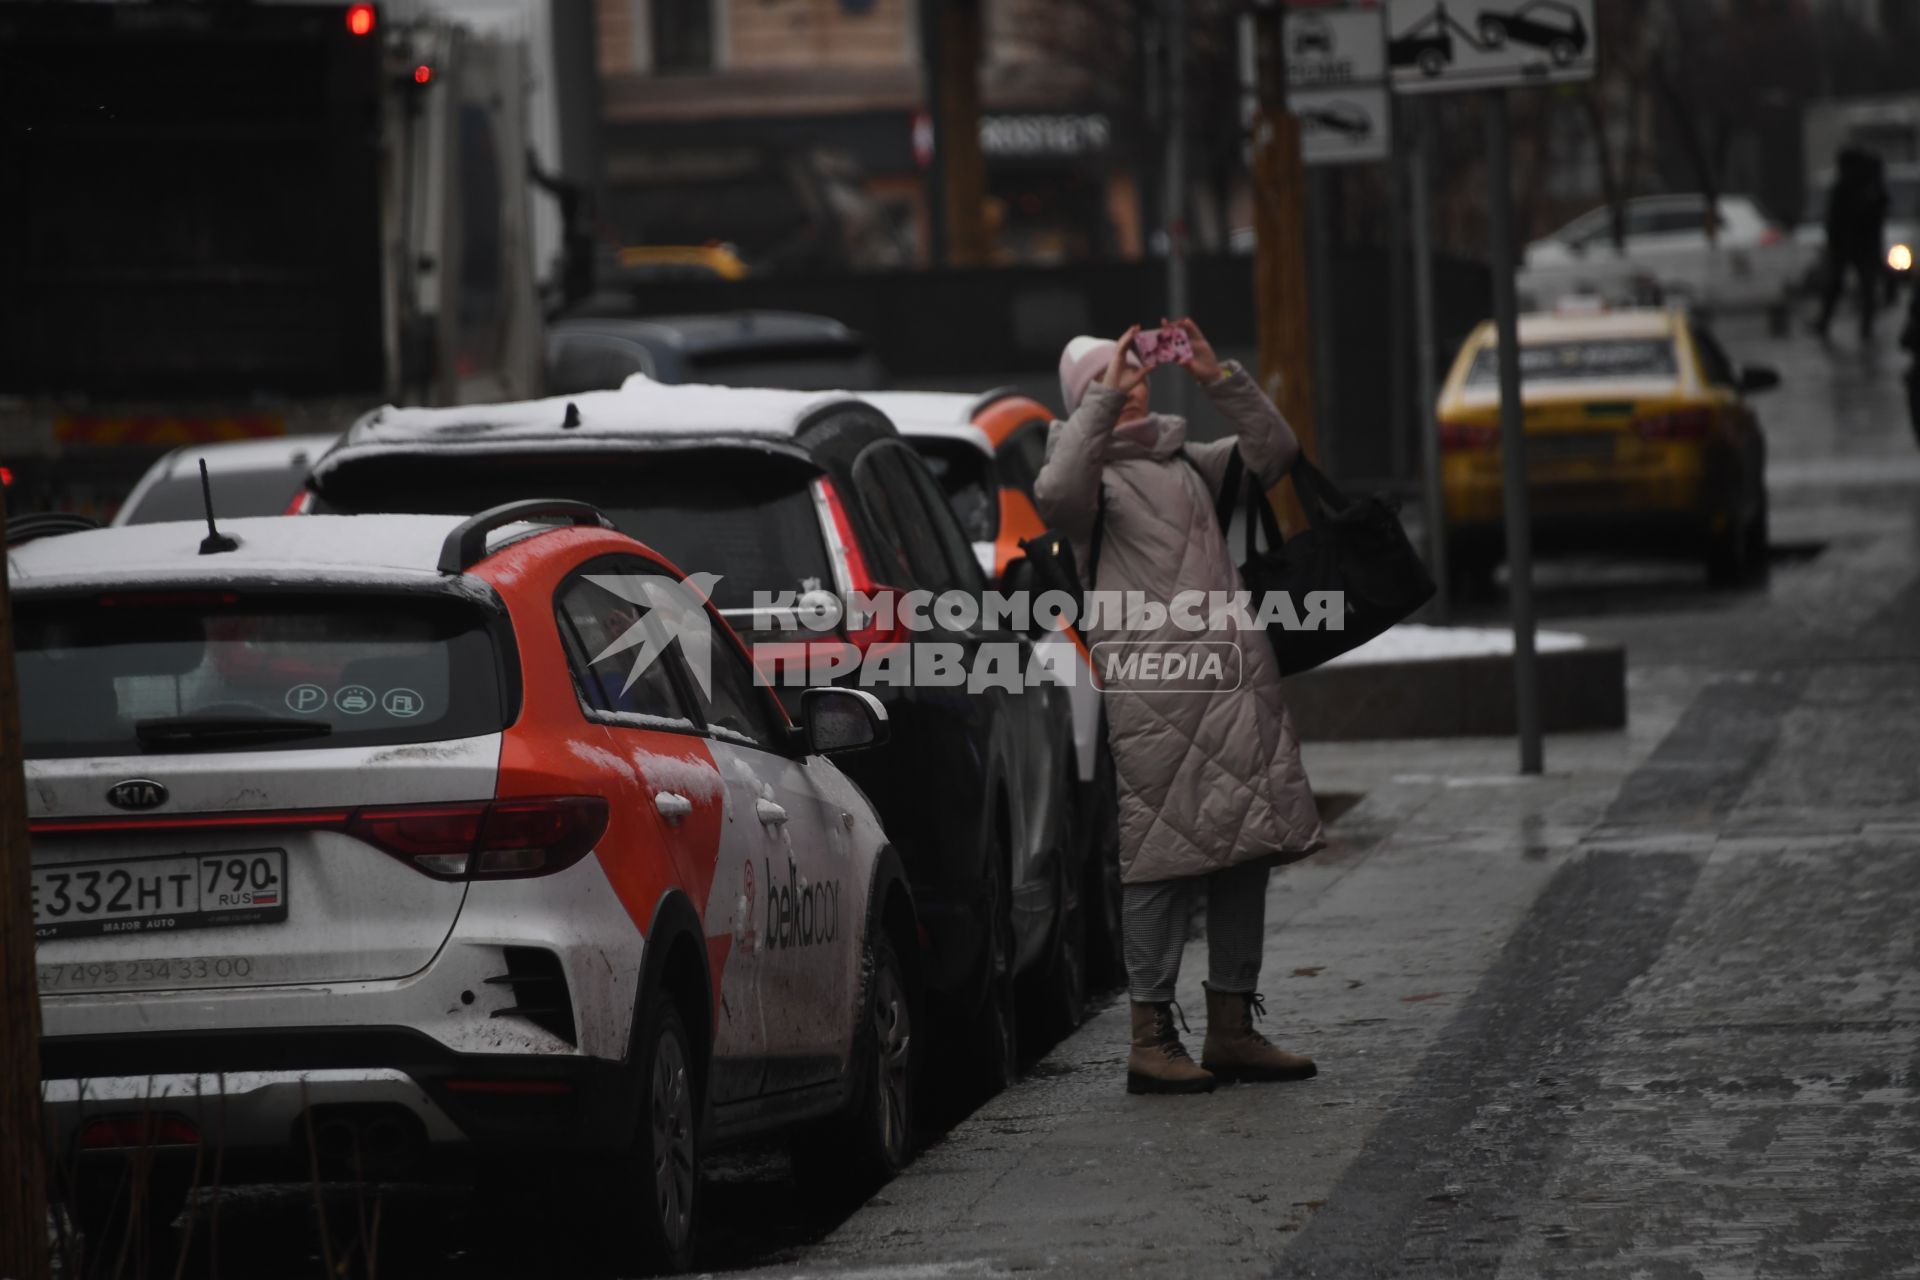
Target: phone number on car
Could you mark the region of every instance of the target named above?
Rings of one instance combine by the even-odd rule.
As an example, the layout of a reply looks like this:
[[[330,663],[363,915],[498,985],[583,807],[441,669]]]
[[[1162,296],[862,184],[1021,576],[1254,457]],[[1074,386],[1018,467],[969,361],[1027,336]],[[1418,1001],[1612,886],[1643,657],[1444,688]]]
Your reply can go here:
[[[37,966],[38,986],[42,993],[119,988],[140,988],[179,985],[196,986],[248,980],[256,968],[252,958],[241,956],[197,957],[109,962],[80,962]]]

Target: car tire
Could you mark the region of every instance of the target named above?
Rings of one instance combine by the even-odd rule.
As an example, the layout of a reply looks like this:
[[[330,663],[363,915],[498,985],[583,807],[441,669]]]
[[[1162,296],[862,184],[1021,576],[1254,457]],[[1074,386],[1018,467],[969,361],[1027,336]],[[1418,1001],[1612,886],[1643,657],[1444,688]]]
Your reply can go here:
[[[915,1154],[915,1097],[918,1065],[915,1040],[916,1002],[905,966],[890,938],[877,931],[870,935],[862,962],[864,980],[850,1060],[854,1092],[844,1112],[824,1124],[805,1131],[791,1147],[795,1183],[809,1194],[852,1192],[863,1196],[904,1169]]]
[[[1449,60],[1437,50],[1427,49],[1418,54],[1417,63],[1423,74],[1430,78],[1438,77],[1444,71]]]
[[[1054,909],[1044,961],[1023,985],[1023,1002],[1032,1014],[1031,1024],[1049,1041],[1060,1039],[1079,1026],[1085,1015],[1087,955],[1086,903],[1082,871],[1085,845],[1080,836],[1076,778],[1070,753],[1062,753],[1055,783],[1057,811],[1062,815],[1052,845],[1054,872]]]
[[[1498,21],[1483,17],[1479,25],[1479,35],[1481,43],[1489,50],[1498,50],[1506,44],[1506,32],[1504,26]]]
[[[1579,47],[1570,39],[1564,37],[1553,40],[1549,46],[1549,53],[1554,65],[1562,67],[1570,65],[1579,54]]]
[[[1009,853],[996,821],[987,859],[988,940],[983,962],[985,971],[983,988],[974,1022],[971,1047],[977,1083],[991,1097],[1012,1084],[1018,1078],[1018,1008],[1016,970],[1016,943],[1013,932]]]
[[[691,1268],[698,1224],[700,1107],[704,1091],[699,1064],[679,1010],[667,992],[659,990],[648,1000],[634,1038],[635,1085],[641,1092],[635,1133],[627,1152],[577,1168],[571,1180],[575,1190],[566,1207],[576,1218],[568,1233],[587,1248],[590,1272],[595,1275],[674,1274]]]
[[[1708,584],[1716,588],[1730,588],[1745,585],[1751,580],[1753,572],[1753,527],[1760,522],[1758,515],[1744,525],[1734,525],[1731,521],[1727,530],[1710,536],[1705,561]]]

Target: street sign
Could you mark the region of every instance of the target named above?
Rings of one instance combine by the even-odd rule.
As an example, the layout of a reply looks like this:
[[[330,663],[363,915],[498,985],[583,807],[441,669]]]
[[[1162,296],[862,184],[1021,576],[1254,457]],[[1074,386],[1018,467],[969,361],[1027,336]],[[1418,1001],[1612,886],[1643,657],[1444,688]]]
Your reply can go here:
[[[1287,82],[1290,89],[1382,81],[1386,76],[1385,49],[1382,18],[1378,8],[1326,10],[1291,10],[1285,14],[1283,36],[1287,59]]]
[[[1300,121],[1302,162],[1309,166],[1382,161],[1391,155],[1391,107],[1385,85],[1387,71],[1383,16],[1377,8],[1290,10],[1285,15],[1282,37],[1287,60],[1288,106]]]
[[[1524,86],[1589,79],[1595,74],[1597,43],[1593,0],[1387,0],[1387,55],[1394,92],[1408,94]]]
[[[1310,166],[1382,161],[1391,155],[1391,109],[1389,93],[1382,83],[1330,89],[1299,89],[1289,93],[1289,105],[1300,121],[1302,162]]]

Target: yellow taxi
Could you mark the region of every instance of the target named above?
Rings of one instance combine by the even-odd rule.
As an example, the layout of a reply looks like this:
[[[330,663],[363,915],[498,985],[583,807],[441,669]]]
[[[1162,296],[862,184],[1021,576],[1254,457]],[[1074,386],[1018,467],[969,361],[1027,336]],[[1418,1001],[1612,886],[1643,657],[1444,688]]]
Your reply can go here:
[[[1768,535],[1764,437],[1745,397],[1778,384],[1773,369],[1734,363],[1704,325],[1678,308],[1525,315],[1518,320],[1528,480],[1534,542],[1538,549],[1680,552],[1702,558],[1715,584],[1738,583],[1766,571]],[[1494,327],[1487,321],[1466,339],[1436,403],[1450,566],[1463,585],[1486,581],[1503,554],[1503,460],[1499,440],[1498,358]]]

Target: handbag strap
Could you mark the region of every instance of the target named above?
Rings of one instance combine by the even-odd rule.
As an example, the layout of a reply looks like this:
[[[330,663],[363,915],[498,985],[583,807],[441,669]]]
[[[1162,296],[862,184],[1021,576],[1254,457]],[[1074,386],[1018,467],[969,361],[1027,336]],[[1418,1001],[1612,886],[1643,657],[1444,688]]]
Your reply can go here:
[[[1087,591],[1092,591],[1097,581],[1098,568],[1104,537],[1107,501],[1104,483],[1098,485],[1096,514],[1090,537],[1090,541],[1087,578],[1083,588]]]

